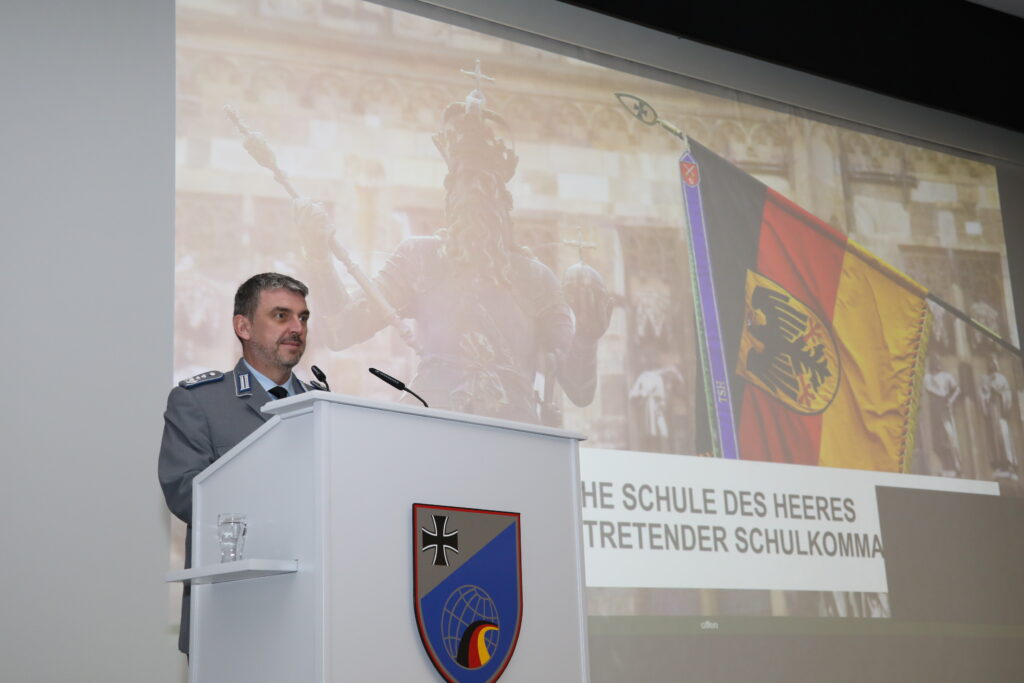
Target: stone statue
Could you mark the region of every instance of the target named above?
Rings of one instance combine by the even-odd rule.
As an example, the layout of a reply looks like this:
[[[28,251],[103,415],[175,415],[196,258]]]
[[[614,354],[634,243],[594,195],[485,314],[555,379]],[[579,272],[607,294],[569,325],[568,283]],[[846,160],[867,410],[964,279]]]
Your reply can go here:
[[[447,164],[445,212],[445,227],[433,235],[408,238],[399,244],[373,280],[373,289],[388,302],[383,307],[365,290],[349,294],[335,274],[329,221],[321,205],[299,197],[295,202],[296,218],[312,268],[316,291],[329,293],[319,299],[318,319],[327,327],[328,346],[337,351],[370,338],[389,323],[389,315],[415,322],[415,342],[410,342],[419,355],[418,370],[409,385],[435,407],[533,423],[560,424],[553,389],[556,382],[575,405],[589,405],[596,391],[596,346],[609,325],[612,303],[601,275],[582,261],[568,269],[561,284],[553,271],[516,242],[511,215],[512,197],[506,186],[514,175],[519,159],[503,138],[508,124],[489,108],[479,88],[479,64],[476,87],[463,102],[452,103],[444,110],[441,129],[432,139]],[[538,376],[543,376],[544,396],[537,393]]]

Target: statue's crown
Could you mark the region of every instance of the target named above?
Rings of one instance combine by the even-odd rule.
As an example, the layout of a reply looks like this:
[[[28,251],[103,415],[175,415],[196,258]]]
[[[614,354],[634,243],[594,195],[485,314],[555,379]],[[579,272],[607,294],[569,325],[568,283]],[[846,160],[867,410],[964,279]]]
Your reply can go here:
[[[483,95],[477,90],[473,90],[464,101],[452,103],[443,111],[441,131],[433,136],[433,141],[445,160],[450,174],[465,171],[481,171],[493,173],[500,182],[507,183],[515,173],[518,157],[505,139],[510,137],[508,125],[500,115],[484,106]]]

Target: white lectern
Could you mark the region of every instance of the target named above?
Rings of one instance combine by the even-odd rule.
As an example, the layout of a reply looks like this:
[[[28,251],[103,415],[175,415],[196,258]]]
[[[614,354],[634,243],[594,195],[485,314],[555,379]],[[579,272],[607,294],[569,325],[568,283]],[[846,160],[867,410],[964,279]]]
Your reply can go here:
[[[271,402],[262,409],[274,417],[193,480],[193,569],[169,573],[168,580],[192,580],[190,678],[191,683],[382,681],[442,680],[420,638],[413,599],[414,503],[520,513],[522,622],[515,649],[500,679],[504,681],[587,681],[588,672],[578,457],[579,434],[549,428],[317,392]],[[243,560],[221,565],[216,526],[219,513],[244,513],[249,518]]]

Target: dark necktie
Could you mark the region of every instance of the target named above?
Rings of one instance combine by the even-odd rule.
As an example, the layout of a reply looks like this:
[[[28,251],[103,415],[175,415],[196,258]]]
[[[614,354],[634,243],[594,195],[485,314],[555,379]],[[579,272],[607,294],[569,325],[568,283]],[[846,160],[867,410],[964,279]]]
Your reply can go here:
[[[273,395],[276,399],[280,399],[289,395],[287,389],[281,386],[275,386],[269,389],[269,393]]]

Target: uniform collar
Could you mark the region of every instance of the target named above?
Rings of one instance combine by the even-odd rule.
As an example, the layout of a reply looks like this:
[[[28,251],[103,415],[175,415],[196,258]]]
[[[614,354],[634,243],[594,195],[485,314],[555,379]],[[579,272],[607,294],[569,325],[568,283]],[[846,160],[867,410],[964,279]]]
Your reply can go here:
[[[278,385],[272,380],[253,368],[242,357],[236,365],[233,371],[236,396],[240,398],[257,395],[263,399],[260,404],[267,402],[271,397],[268,392],[270,388]],[[285,386],[288,390],[290,396],[306,392],[306,387],[292,373]],[[257,386],[263,391],[254,391]]]

